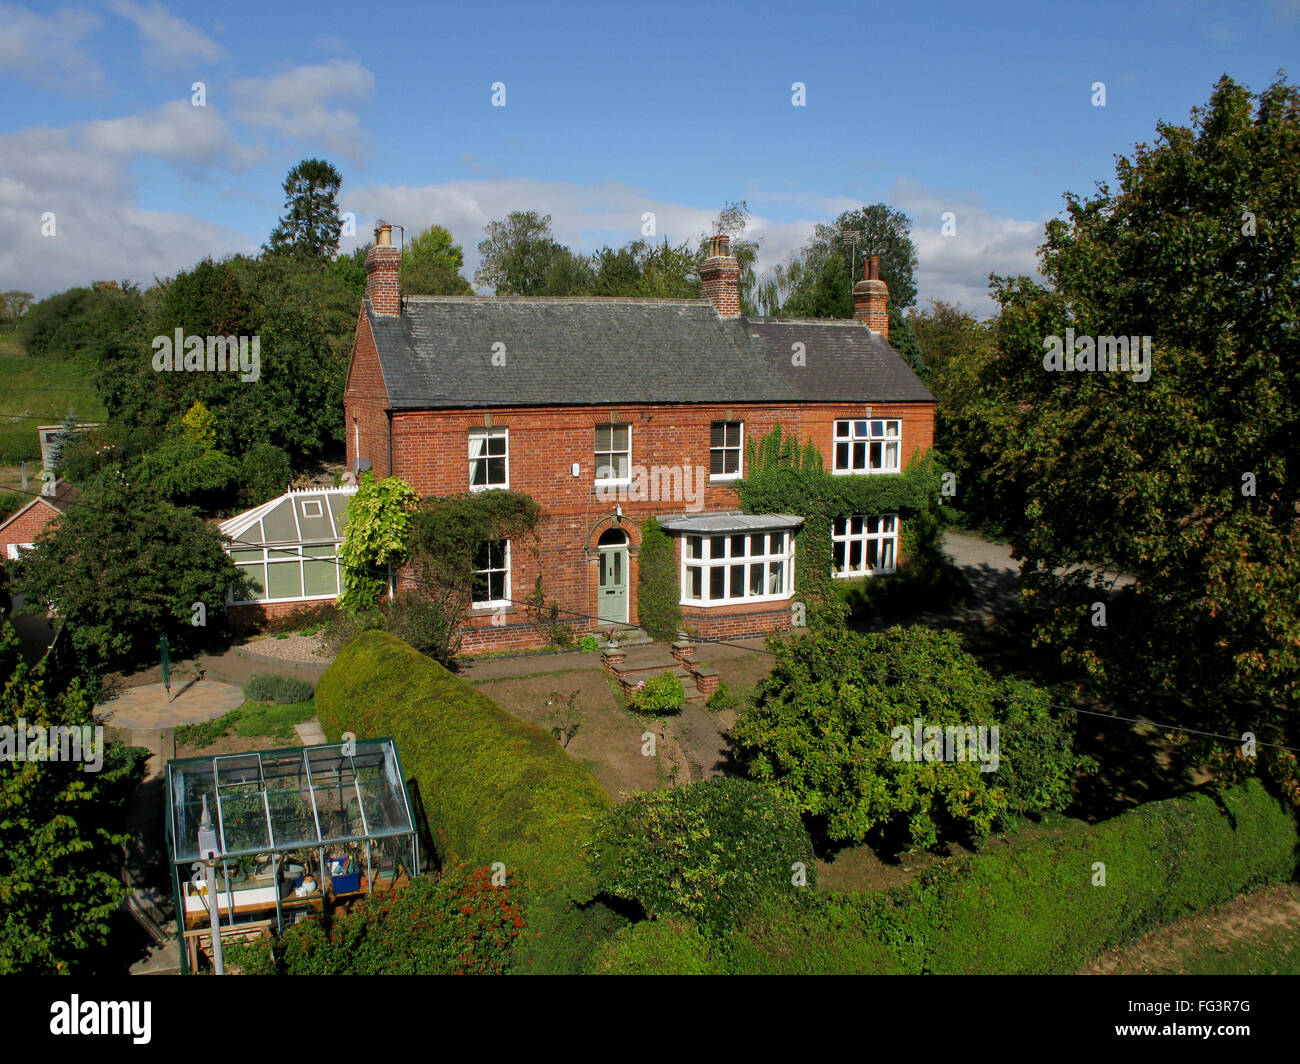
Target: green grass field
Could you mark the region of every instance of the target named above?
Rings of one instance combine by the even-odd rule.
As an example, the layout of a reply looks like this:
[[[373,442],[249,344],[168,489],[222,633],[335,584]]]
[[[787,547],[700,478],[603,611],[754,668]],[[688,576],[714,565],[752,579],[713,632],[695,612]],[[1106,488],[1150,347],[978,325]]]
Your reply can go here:
[[[72,359],[29,358],[11,331],[0,331],[0,432],[0,466],[16,468],[22,460],[39,461],[40,449],[35,426],[42,424],[59,424],[70,409],[80,421],[103,421],[106,413],[95,391],[90,372]],[[0,490],[18,487],[18,470],[5,468],[0,476]],[[40,473],[29,466],[29,477]]]

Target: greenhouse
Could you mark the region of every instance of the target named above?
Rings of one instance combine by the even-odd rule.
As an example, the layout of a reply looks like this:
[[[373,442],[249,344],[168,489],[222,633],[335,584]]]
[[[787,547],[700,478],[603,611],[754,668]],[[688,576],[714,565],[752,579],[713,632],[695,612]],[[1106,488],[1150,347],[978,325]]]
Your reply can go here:
[[[182,949],[182,969],[193,967],[200,938],[209,939],[211,922],[205,870],[199,856],[199,831],[205,808],[215,834],[217,902],[223,938],[281,930],[304,918],[372,894],[403,888],[418,874],[420,857],[416,826],[396,747],[391,739],[368,740],[169,761],[166,768],[167,830],[179,935],[187,948]]]

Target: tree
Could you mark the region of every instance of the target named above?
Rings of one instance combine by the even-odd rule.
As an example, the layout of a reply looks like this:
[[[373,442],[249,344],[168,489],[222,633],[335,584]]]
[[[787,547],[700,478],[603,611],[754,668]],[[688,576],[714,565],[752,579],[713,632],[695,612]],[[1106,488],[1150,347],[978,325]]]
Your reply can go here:
[[[16,588],[25,594],[29,611],[42,610],[49,603],[64,620],[85,674],[156,661],[158,639],[164,634],[180,655],[201,646],[224,629],[226,589],[243,579],[222,547],[218,532],[194,513],[163,500],[155,491],[129,482],[120,469],[106,469],[83,487],[83,495],[65,511],[59,524],[14,564]],[[206,606],[206,626],[193,625],[196,601]]]
[[[477,246],[483,260],[475,274],[475,283],[492,287],[498,296],[524,296],[584,294],[591,282],[590,267],[587,262],[553,239],[550,216],[531,211],[511,211],[503,221],[492,221],[484,228],[488,236]]]
[[[81,762],[30,759],[17,761],[11,752],[0,765],[0,950],[0,974],[52,975],[76,972],[107,943],[111,921],[127,891],[119,877],[120,847],[130,837],[123,831],[125,806],[142,776],[147,752],[113,743]],[[52,693],[40,667],[33,668],[19,661],[18,639],[10,623],[0,624],[0,724],[10,736],[22,730],[34,749],[36,729],[47,738],[51,727],[76,728],[82,739],[93,736],[92,704],[76,682],[60,693]],[[98,771],[88,771],[100,754],[103,759]]]
[[[1159,123],[1156,142],[1117,159],[1117,189],[1102,183],[1092,198],[1066,197],[1067,218],[1050,221],[1040,256],[1046,286],[1021,278],[993,278],[998,303],[997,352],[980,380],[986,397],[960,420],[975,448],[997,456],[990,468],[989,506],[1001,516],[1024,567],[1028,603],[1042,607],[1036,637],[1117,697],[1133,692],[1191,728],[1295,745],[1300,736],[1300,507],[1295,484],[1300,467],[1300,337],[1294,324],[1300,317],[1300,197],[1300,89],[1279,80],[1255,96],[1225,76],[1188,126]],[[1111,348],[1117,371],[1095,372],[1051,372],[1053,352],[1074,336],[1079,358]],[[1260,749],[1277,771],[1294,775],[1294,757]],[[1109,569],[1134,575],[1136,581],[1113,596]],[[1122,333],[1132,358],[1125,373],[1111,340]],[[1145,336],[1151,359],[1137,358]]]
[[[0,322],[11,324],[15,323],[23,316],[34,301],[33,293],[16,290],[0,291]]]
[[[76,358],[94,366],[108,357],[137,357],[141,349],[149,349],[144,331],[146,312],[142,297],[136,286],[125,282],[74,288],[54,295],[31,306],[19,320],[17,335],[27,354],[33,357],[61,356]]]
[[[906,318],[916,338],[921,358],[920,374],[936,399],[935,447],[957,463],[955,470],[960,485],[982,475],[983,460],[971,460],[964,447],[965,438],[956,431],[954,420],[978,395],[980,372],[993,354],[993,336],[990,328],[956,305],[933,299],[925,311],[910,310]]]
[[[286,491],[293,475],[289,456],[281,449],[269,443],[257,443],[245,454],[240,464],[239,473],[240,499],[243,504],[253,506],[268,501]]]
[[[337,199],[342,179],[336,169],[325,160],[308,159],[300,162],[290,171],[283,184],[286,212],[271,235],[267,247],[269,252],[319,264],[327,263],[337,254],[340,234],[342,228]]]
[[[593,874],[602,893],[637,902],[652,917],[686,917],[697,920],[707,933],[726,934],[763,901],[789,898],[800,888],[792,883],[792,868],[798,863],[805,867],[805,886],[815,886],[812,844],[795,808],[774,791],[747,780],[718,777],[683,786],[634,795],[607,812],[598,822],[588,854]]]
[[[758,287],[758,301],[766,314],[793,317],[832,318],[846,319],[854,316],[853,285],[862,278],[865,260],[872,255],[880,257],[880,277],[888,285],[891,335],[902,322],[901,311],[914,304],[916,296],[914,273],[917,262],[916,248],[910,237],[911,221],[906,215],[881,203],[842,213],[832,224],[817,224],[809,243],[797,252],[788,265],[777,264]]]
[[[453,241],[451,233],[442,226],[434,225],[408,241],[402,253],[402,290],[404,295],[450,295],[473,294],[469,283],[460,273],[464,263],[463,249]]]
[[[912,845],[929,847],[956,834],[977,842],[1016,814],[1064,808],[1069,802],[1074,774],[1089,764],[1072,753],[1072,720],[1052,717],[1047,692],[1015,679],[995,679],[964,651],[955,633],[917,626],[863,635],[823,625],[798,638],[782,637],[770,641],[776,664],[758,689],[755,705],[742,711],[731,737],[751,777],[768,784],[810,818],[833,842],[856,842],[906,830]],[[901,729],[911,738],[918,717],[923,728],[990,729],[982,733],[954,733],[950,760],[941,737],[938,759],[927,759],[933,748],[900,752]]]

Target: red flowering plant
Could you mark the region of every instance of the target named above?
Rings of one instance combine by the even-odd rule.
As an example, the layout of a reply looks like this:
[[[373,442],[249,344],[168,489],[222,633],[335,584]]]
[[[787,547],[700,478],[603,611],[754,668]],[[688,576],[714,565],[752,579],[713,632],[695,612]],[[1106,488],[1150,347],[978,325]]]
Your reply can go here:
[[[274,947],[284,974],[504,974],[511,966],[515,941],[525,925],[520,886],[504,874],[494,876],[492,869],[456,862],[446,865],[438,876],[420,876],[404,889],[371,896],[348,913],[337,915],[327,933],[316,924],[303,924],[286,931]]]

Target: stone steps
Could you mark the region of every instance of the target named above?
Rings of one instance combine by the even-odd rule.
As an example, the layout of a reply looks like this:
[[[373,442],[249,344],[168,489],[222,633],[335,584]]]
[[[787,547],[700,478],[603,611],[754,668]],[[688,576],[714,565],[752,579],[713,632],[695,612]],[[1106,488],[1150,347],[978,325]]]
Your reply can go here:
[[[602,665],[619,682],[625,696],[630,697],[637,684],[659,674],[668,673],[674,675],[682,684],[687,702],[701,703],[706,701],[717,688],[719,681],[717,671],[703,666],[693,659],[695,643],[672,643],[671,653],[667,653],[657,644],[628,646],[620,639],[619,646],[602,650]]]

